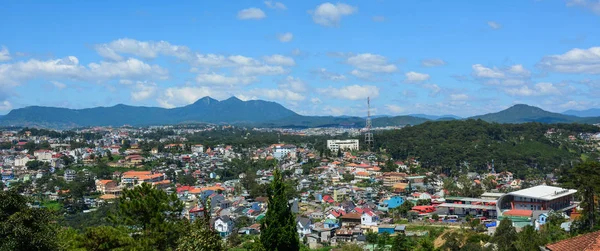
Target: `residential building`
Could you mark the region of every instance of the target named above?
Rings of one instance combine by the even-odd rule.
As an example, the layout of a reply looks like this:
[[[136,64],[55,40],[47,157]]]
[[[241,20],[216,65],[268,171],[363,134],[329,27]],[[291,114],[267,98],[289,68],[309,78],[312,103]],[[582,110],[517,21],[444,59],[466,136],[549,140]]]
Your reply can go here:
[[[281,146],[275,146],[273,154],[273,157],[279,160],[284,159],[282,158],[288,157],[292,159],[296,158],[296,146],[292,145],[285,145]]]
[[[375,226],[377,225],[379,220],[378,215],[373,212],[369,210],[369,211],[364,211],[361,217],[361,225],[368,226]]]
[[[194,153],[203,153],[204,151],[204,146],[200,144],[196,144],[196,145],[191,146],[191,151]]]
[[[216,218],[214,222],[214,229],[218,232],[221,237],[225,237],[229,236],[229,235],[233,229],[233,222],[231,218],[227,216],[221,216],[217,218]]]
[[[76,176],[76,171],[70,169],[66,169],[64,173],[64,177],[65,181],[70,182],[74,180]]]
[[[359,150],[359,140],[357,139],[349,139],[345,140],[327,140],[327,148],[332,152],[336,152],[340,150],[351,150],[349,151],[355,150]]]
[[[50,162],[52,159],[52,155],[53,155],[52,151],[48,150],[38,150],[34,152],[34,157],[38,158],[37,159],[37,160],[45,162]]]
[[[150,183],[154,184],[165,180],[165,175],[161,173],[153,173],[150,171],[127,171],[122,174],[121,181],[121,187],[131,187],[145,183]]]
[[[383,186],[388,187],[392,187],[397,183],[406,183],[408,182],[406,178],[406,173],[392,172],[385,172],[387,173],[383,173]]]
[[[96,191],[100,192],[102,194],[111,194],[118,195],[121,193],[121,189],[119,187],[117,182],[112,180],[97,180],[96,183]]]

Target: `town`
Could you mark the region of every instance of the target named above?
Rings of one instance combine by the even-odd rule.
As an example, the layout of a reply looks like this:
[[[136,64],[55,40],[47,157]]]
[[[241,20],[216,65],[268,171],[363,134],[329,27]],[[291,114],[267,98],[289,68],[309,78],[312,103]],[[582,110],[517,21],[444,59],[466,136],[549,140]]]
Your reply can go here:
[[[452,242],[446,236],[453,231],[468,229],[487,247],[495,245],[491,240],[503,219],[509,219],[518,232],[529,226],[535,231],[549,231],[545,224],[556,224],[551,230],[566,237],[573,227],[573,222],[581,217],[583,209],[576,188],[562,186],[555,174],[521,178],[507,170],[497,171],[495,161],[490,159],[484,171],[467,170],[452,175],[423,168],[418,156],[395,160],[386,152],[366,150],[360,131],[353,129],[309,129],[305,130],[236,128],[232,126],[199,125],[132,127],[99,127],[63,132],[32,128],[4,129],[0,141],[3,190],[15,190],[31,199],[31,207],[50,209],[65,215],[66,222],[98,217],[117,202],[124,192],[145,184],[174,195],[184,204],[182,217],[192,222],[209,214],[211,226],[231,248],[242,247],[260,235],[269,200],[267,190],[276,168],[285,176],[285,185],[291,188],[287,199],[295,218],[297,234],[302,244],[311,249],[357,246],[362,249],[389,248],[385,238],[401,235],[411,239],[416,247],[444,248]],[[596,152],[600,145],[600,133],[564,134],[564,130],[549,128],[545,133],[546,139],[578,143],[591,152]],[[386,130],[405,130],[398,128],[386,128]]]

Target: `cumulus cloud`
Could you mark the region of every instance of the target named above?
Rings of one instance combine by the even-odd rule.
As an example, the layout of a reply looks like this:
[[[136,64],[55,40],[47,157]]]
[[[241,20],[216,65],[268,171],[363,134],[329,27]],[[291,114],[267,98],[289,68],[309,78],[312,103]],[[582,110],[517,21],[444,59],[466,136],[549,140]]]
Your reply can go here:
[[[489,21],[488,23],[487,21],[488,26],[492,29],[496,30],[501,28],[502,27],[501,24],[498,23],[493,21]]]
[[[396,114],[405,112],[406,109],[403,107],[397,105],[389,104],[385,106],[388,111]]]
[[[13,105],[12,107],[11,101],[10,103],[8,100],[3,100],[5,101],[0,102],[0,110],[3,111],[7,111],[12,110]]]
[[[531,88],[528,86],[522,86],[518,88],[508,88],[504,90],[508,95],[515,96],[540,96],[557,95],[561,95],[560,91],[554,84],[542,82],[543,83],[538,83]]]
[[[343,16],[350,15],[357,12],[357,8],[346,4],[340,3],[334,4],[327,2],[317,6],[315,10],[310,11],[314,22],[321,25],[330,27],[339,26],[340,21]]]
[[[164,93],[156,100],[158,104],[162,107],[167,108],[172,108],[180,106],[187,105],[193,103],[199,99],[203,97],[209,96],[215,98],[220,99],[228,97],[227,93],[217,89],[204,86],[197,87],[195,86],[181,86],[179,87],[173,87],[165,89]]]
[[[250,94],[269,99],[283,100],[288,101],[300,101],[305,100],[306,97],[300,93],[289,90],[283,89],[272,89],[261,88],[257,89],[253,89],[247,92]]]
[[[133,39],[124,38],[115,40],[108,43],[95,45],[94,48],[99,55],[105,58],[117,61],[123,60],[123,56],[120,54],[128,54],[147,59],[152,59],[158,57],[159,55],[172,56],[184,60],[189,60],[193,55],[188,47],[184,46],[173,45],[165,41],[140,41]]]
[[[379,96],[379,88],[375,86],[369,85],[350,85],[339,88],[335,88],[330,86],[326,88],[317,89],[317,92],[326,95],[336,98],[343,99],[354,100],[365,99],[369,97],[373,98]]]
[[[257,78],[252,76],[247,77],[241,76],[227,76],[215,73],[206,73],[204,74],[199,74],[196,78],[196,82],[201,84],[222,85],[232,86],[241,84],[246,85],[251,83],[257,81]]]
[[[374,78],[372,78],[372,74],[368,72],[362,71],[355,69],[351,71],[350,74],[362,80],[365,80],[370,81]]]
[[[476,79],[488,85],[507,86],[517,86],[526,84],[531,76],[531,72],[524,67],[522,65],[518,64],[503,68],[491,67],[487,67],[480,64],[472,65],[472,71],[471,75]]]
[[[253,8],[244,9],[239,11],[237,15],[237,18],[241,20],[256,19],[256,20],[265,18],[267,16],[266,15],[262,10],[258,8],[252,7]]]
[[[385,73],[391,73],[397,71],[396,65],[388,63],[386,57],[377,54],[363,53],[365,54],[360,54],[348,57],[345,62],[359,69],[372,72]]]
[[[285,32],[287,33],[277,34],[278,41],[279,40],[281,42],[288,42],[292,41],[293,37],[293,34],[290,32]]]
[[[407,72],[405,75],[405,82],[410,83],[417,83],[426,81],[430,79],[430,75],[428,74],[420,73],[412,71],[411,72]]]
[[[458,93],[460,94],[450,94],[450,100],[455,101],[465,101],[469,99],[469,97],[468,95],[463,93]]]
[[[424,88],[428,90],[429,90],[429,95],[430,97],[434,97],[438,95],[440,93],[441,89],[437,84],[424,84],[423,87]]]
[[[572,7],[582,7],[588,9],[597,15],[600,15],[600,1],[594,0],[567,0],[567,6]]]
[[[446,64],[446,63],[444,60],[440,59],[425,59],[421,61],[421,65],[427,67],[431,67],[442,66]]]
[[[276,55],[267,56],[263,57],[263,60],[268,64],[276,65],[289,66],[293,66],[295,65],[295,61],[293,58],[284,56],[279,54],[274,54]]]
[[[107,62],[91,63],[86,66],[80,65],[77,57],[71,56],[65,58],[48,60],[44,61],[33,59],[26,61],[0,65],[0,82],[13,86],[19,85],[24,82],[35,79],[55,80],[56,81],[64,79],[81,81],[96,82],[101,82],[113,79],[164,79],[168,78],[168,71],[160,66],[147,64],[137,59],[131,58],[123,61],[115,62]]]
[[[243,66],[236,69],[234,71],[237,75],[246,76],[268,75],[279,75],[286,74],[287,70],[280,66],[261,65],[259,66]]]
[[[279,88],[284,89],[290,90],[295,92],[299,92],[302,93],[307,91],[308,89],[308,85],[303,81],[299,78],[296,78],[292,76],[288,76],[284,79],[278,82],[278,84]]]
[[[280,2],[268,1],[264,1],[264,4],[269,8],[273,9],[286,10],[287,8],[284,4]]]
[[[593,74],[600,74],[600,47],[592,47],[588,49],[578,49],[580,48],[573,49],[563,54],[546,56],[539,62],[537,66],[544,70],[555,72],[566,73]]]
[[[157,87],[155,83],[151,82],[146,82],[138,81],[135,86],[131,92],[131,99],[134,101],[140,101],[145,100],[151,97],[156,93]]]
[[[344,81],[347,79],[345,75],[333,72],[328,71],[326,68],[320,68],[313,71],[311,72],[316,75],[323,80],[330,81]]]
[[[7,61],[11,59],[10,53],[7,47],[3,46],[1,46],[0,49],[0,62],[5,61]]]
[[[312,104],[317,105],[322,103],[322,102],[319,98],[315,97],[312,97],[314,98],[310,98],[312,99],[310,100]]]

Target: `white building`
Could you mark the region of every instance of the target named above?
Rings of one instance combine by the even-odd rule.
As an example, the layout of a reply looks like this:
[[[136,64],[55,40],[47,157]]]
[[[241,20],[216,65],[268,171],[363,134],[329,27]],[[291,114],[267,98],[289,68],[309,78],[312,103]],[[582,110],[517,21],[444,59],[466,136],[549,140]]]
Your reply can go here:
[[[29,156],[22,156],[24,157],[19,157],[15,158],[14,165],[17,167],[25,167],[27,163],[28,162],[33,160],[28,157]]]
[[[330,151],[335,152],[339,150],[359,150],[359,140],[357,139],[348,139],[346,140],[327,140],[327,147]]]
[[[194,153],[202,153],[204,152],[204,148],[203,145],[199,144],[197,144],[192,146],[191,147],[191,151]]]
[[[34,156],[40,161],[46,162],[50,162],[52,159],[52,155],[53,155],[52,151],[48,150],[38,150],[34,152]]]
[[[284,159],[282,158],[288,157],[292,159],[296,158],[296,147],[293,145],[286,145],[282,146],[276,146],[273,153],[273,157],[279,160]]]
[[[368,212],[364,212],[361,217],[361,224],[365,226],[376,226],[378,223],[379,219],[377,215],[371,211],[366,211]]]

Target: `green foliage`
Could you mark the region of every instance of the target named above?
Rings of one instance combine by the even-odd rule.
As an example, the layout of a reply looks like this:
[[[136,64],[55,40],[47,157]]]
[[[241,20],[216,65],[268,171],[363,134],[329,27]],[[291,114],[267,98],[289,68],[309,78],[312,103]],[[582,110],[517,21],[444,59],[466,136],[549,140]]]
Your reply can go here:
[[[405,251],[414,250],[415,246],[415,242],[414,244],[411,239],[407,238],[404,234],[398,233],[392,240],[392,245],[391,250],[394,251]]]
[[[299,250],[299,242],[298,235],[296,231],[296,226],[295,217],[291,210],[286,193],[286,188],[280,169],[275,169],[273,176],[274,179],[268,190],[268,207],[265,220],[261,225],[261,235],[260,240],[264,248],[268,250]]]
[[[87,228],[84,234],[80,238],[80,247],[85,248],[85,250],[95,250],[99,251],[110,250],[136,250],[140,249],[139,244],[130,236],[128,231],[124,229],[117,228],[110,226],[101,226],[95,227]]]
[[[544,245],[546,243],[532,225],[526,225],[518,234],[517,239],[515,243],[516,250],[539,250],[539,247]]]
[[[499,226],[496,229],[496,231],[491,241],[497,245],[499,251],[507,251],[516,250],[514,241],[517,240],[517,234],[515,229],[512,225],[512,221],[507,218],[503,218],[500,222]]]
[[[561,176],[561,182],[566,186],[572,188],[576,188],[582,199],[580,205],[583,209],[582,216],[574,222],[572,229],[573,233],[585,233],[594,231],[599,229],[598,220],[600,217],[597,206],[596,199],[600,191],[600,162],[584,162],[567,171],[564,175]]]
[[[211,251],[215,251],[226,250],[219,235],[213,230],[210,227],[207,223],[209,222],[202,220],[198,220],[193,223],[190,231],[182,234],[177,246],[176,250],[183,251],[192,250]]]
[[[57,227],[54,221],[55,217],[49,210],[45,209],[30,208],[27,204],[27,199],[14,191],[0,191],[0,250],[57,250],[58,246],[55,234]]]
[[[190,186],[194,186],[196,182],[196,179],[190,174],[185,174],[177,177],[177,183],[178,183],[182,185]]]
[[[148,245],[153,246],[161,250],[175,247],[178,238],[185,230],[184,221],[180,218],[184,205],[177,197],[175,193],[168,195],[164,191],[153,188],[151,184],[143,183],[133,189],[125,189],[118,201],[118,211],[116,216],[111,218],[113,222],[124,226],[135,231],[134,238],[139,239]]]
[[[570,165],[571,161],[577,163],[580,159],[580,154],[576,152],[570,152],[568,147],[564,145],[567,140],[562,141],[552,140],[544,135],[549,128],[559,128],[567,133],[586,132],[597,132],[600,128],[580,125],[552,125],[537,123],[513,124],[493,124],[478,120],[467,120],[465,121],[448,121],[430,122],[397,130],[385,131],[375,134],[376,148],[384,149],[395,159],[405,159],[417,157],[422,167],[429,170],[436,170],[457,176],[461,169],[476,170],[487,170],[487,165],[494,159],[496,171],[507,170],[513,172],[517,178],[523,178],[530,172],[541,175],[546,171],[550,172],[557,167]]]

